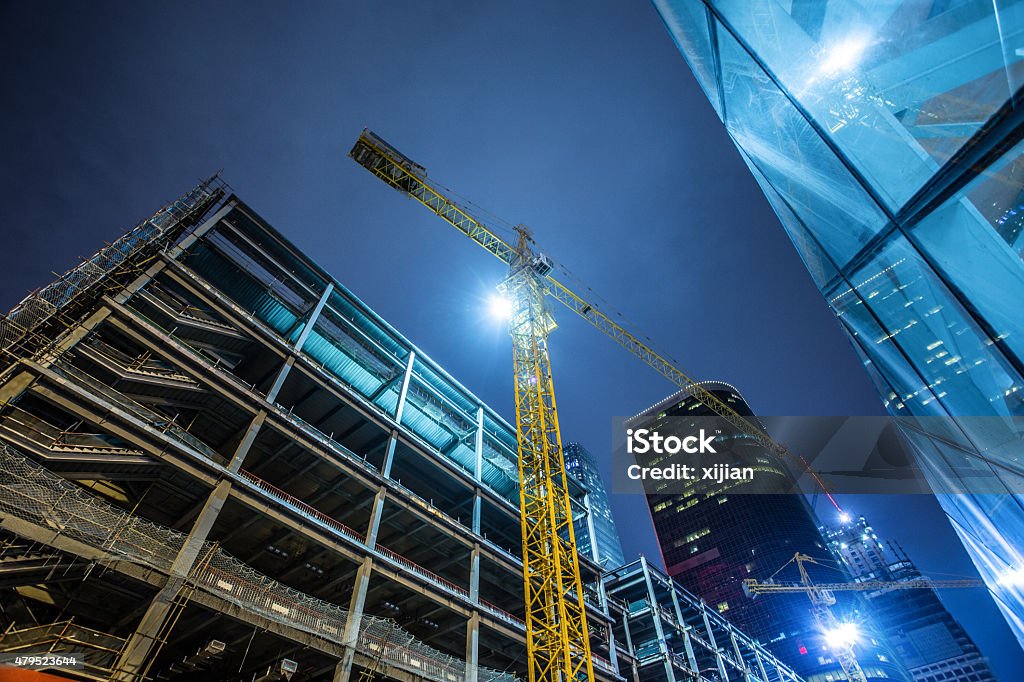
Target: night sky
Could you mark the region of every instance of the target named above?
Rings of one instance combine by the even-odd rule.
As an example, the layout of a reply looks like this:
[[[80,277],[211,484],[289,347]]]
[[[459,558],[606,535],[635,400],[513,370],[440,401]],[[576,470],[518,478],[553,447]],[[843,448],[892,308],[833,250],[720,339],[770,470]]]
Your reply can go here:
[[[0,7],[3,108],[0,222],[7,238],[0,254],[1,307],[6,310],[24,296],[218,169],[246,202],[475,393],[512,420],[511,347],[502,325],[487,317],[484,303],[503,274],[503,266],[419,205],[383,185],[345,155],[363,127],[372,128],[446,185],[505,221],[530,225],[541,247],[588,286],[607,312],[620,311],[695,377],[728,381],[740,389],[756,412],[767,415],[881,415],[881,403],[846,339],[651,6],[643,2],[223,3],[1,3]],[[671,392],[673,386],[567,311],[551,345],[564,438],[580,441],[607,465],[612,416],[634,414]],[[874,498],[840,500],[853,513],[866,515],[882,538],[898,541],[926,574],[974,575],[972,565],[931,497]],[[990,599],[975,589],[942,594],[1004,680],[1018,680],[1024,657]],[[659,557],[646,507],[636,495],[611,497],[627,556]],[[826,522],[835,514],[817,504]]]

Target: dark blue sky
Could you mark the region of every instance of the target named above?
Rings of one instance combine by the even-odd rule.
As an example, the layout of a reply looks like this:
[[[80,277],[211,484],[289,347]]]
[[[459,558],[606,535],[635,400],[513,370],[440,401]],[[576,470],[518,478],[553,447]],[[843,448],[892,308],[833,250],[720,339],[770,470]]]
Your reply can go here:
[[[512,418],[511,353],[507,334],[485,315],[482,304],[503,274],[501,265],[417,204],[384,187],[345,155],[361,129],[370,126],[445,184],[506,221],[530,225],[542,247],[697,376],[735,383],[758,413],[780,415],[879,414],[882,406],[840,328],[816,289],[651,6],[641,2],[271,3],[43,4],[0,2],[3,104],[0,222],[8,238],[0,256],[1,307],[5,308],[120,233],[216,169],[256,210],[481,397]],[[564,314],[551,346],[564,434],[601,456],[609,450],[611,416],[633,414],[669,393],[672,386],[585,324]],[[898,540],[927,573],[968,574],[974,569],[932,499],[920,497],[845,500],[851,511],[867,515],[881,536]],[[1015,679],[1024,659],[990,600],[974,590],[943,594],[1006,680]],[[658,556],[646,508],[639,498],[619,495],[612,500],[627,554]]]

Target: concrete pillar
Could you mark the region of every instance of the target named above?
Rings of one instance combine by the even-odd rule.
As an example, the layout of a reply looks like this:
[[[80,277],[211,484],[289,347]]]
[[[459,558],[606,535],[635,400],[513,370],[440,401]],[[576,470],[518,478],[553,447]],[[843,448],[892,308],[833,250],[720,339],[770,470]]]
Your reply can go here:
[[[295,352],[300,352],[306,340],[313,329],[334,288],[333,282],[328,282],[326,287],[311,314],[309,318],[304,325],[302,330],[294,345]]]
[[[394,418],[396,422],[400,424],[404,410],[412,374],[415,357],[415,352],[410,350],[407,359],[406,367],[398,399],[396,405]],[[384,461],[382,465],[382,472],[385,477],[391,478],[391,472],[398,435],[398,431],[393,429],[390,434]]]
[[[481,481],[482,477],[483,449],[483,437],[484,431],[483,427],[484,417],[484,409],[482,405],[477,409],[477,423],[475,441],[475,461],[474,476],[477,481]]]
[[[232,472],[237,472],[240,468],[246,457],[267,416],[267,412],[261,409],[251,421],[239,444],[236,448],[228,465],[227,469]]]
[[[386,488],[381,486],[375,496],[371,511],[370,521],[365,535],[366,539],[365,543],[366,547],[372,550],[376,547],[376,541],[382,516],[383,507],[385,502],[387,493]]]
[[[674,584],[673,584],[670,592],[675,616],[679,625],[683,632],[684,645],[688,662],[692,670],[697,671],[699,666],[697,662],[689,634],[689,630],[682,615],[682,612]]]
[[[755,648],[754,654],[761,680],[769,680],[768,674],[761,656],[761,653]]]
[[[593,514],[590,502],[590,492],[584,494],[583,504],[585,508],[587,516],[587,529],[590,540],[590,554],[594,562],[600,565],[599,554],[596,531]]]
[[[475,611],[467,623],[467,631],[465,665],[465,682],[478,682],[478,678],[479,636],[479,613]]]
[[[241,441],[232,456],[228,469],[233,472],[238,472],[254,441],[265,421],[268,413],[264,410],[260,410],[250,423]],[[294,346],[295,353],[300,351],[323,309],[333,289],[333,282],[328,284],[309,318],[304,324],[302,330]],[[266,400],[273,404],[295,362],[295,358],[290,356],[285,361],[266,395]]]
[[[470,572],[469,595],[470,601],[475,604],[479,602],[480,563],[480,544],[474,543],[470,558]]]
[[[333,682],[349,682],[358,642],[369,579],[372,573],[373,563],[372,557],[365,557],[362,562],[357,572],[349,605],[348,614],[342,639],[343,655],[336,667],[333,678]]]
[[[479,489],[478,488],[474,490],[474,495],[472,516],[471,527],[473,532],[478,535],[481,535],[482,515],[482,497]]]
[[[290,371],[294,365],[295,361],[295,357],[288,357],[279,371],[266,396],[267,401],[273,403],[280,391]]]
[[[634,682],[639,682],[638,668],[636,664],[635,657],[636,651],[633,644],[629,625],[629,613],[627,609],[622,616],[622,620],[626,642],[627,650],[633,655],[631,658],[631,675]]]
[[[178,553],[169,571],[170,575],[165,584],[151,602],[135,631],[128,640],[118,660],[112,680],[127,682],[140,679],[144,675],[153,649],[161,644],[160,638],[169,634],[164,631],[168,624],[174,602],[197,560],[210,531],[231,490],[231,482],[225,479],[220,481],[207,499],[190,532]]]

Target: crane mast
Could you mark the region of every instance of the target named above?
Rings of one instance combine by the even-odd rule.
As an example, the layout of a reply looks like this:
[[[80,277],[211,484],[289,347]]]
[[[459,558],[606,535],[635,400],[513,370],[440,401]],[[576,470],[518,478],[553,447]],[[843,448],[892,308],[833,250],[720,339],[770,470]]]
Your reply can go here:
[[[510,333],[512,338],[518,455],[527,653],[529,682],[593,682],[594,676],[585,606],[548,348],[548,337],[556,326],[545,296],[549,289],[546,279],[552,265],[544,255],[535,252],[529,230],[519,225],[514,248],[425,181],[426,171],[369,131],[364,131],[349,155],[381,179],[425,205],[509,266],[509,273],[498,288],[511,301]]]
[[[426,170],[369,130],[364,130],[348,154],[377,178],[419,202],[508,266],[509,274],[499,287],[510,301],[516,411],[529,682],[593,682],[593,671],[583,596],[547,342],[556,325],[547,299],[558,301],[731,424],[773,454],[793,460],[812,477],[836,509],[840,509],[817,474],[804,461],[773,440],[756,422],[741,415],[593,304],[553,277],[551,260],[537,251],[528,229],[518,226],[515,246],[508,243],[448,196],[448,192],[427,178]]]
[[[498,288],[513,302],[509,328],[512,338],[520,494],[528,659],[530,663],[529,682],[593,680],[593,672],[586,615],[576,545],[547,340],[556,326],[544,295],[543,275],[551,268],[544,257],[533,252],[528,231],[520,225],[516,248],[509,275]]]

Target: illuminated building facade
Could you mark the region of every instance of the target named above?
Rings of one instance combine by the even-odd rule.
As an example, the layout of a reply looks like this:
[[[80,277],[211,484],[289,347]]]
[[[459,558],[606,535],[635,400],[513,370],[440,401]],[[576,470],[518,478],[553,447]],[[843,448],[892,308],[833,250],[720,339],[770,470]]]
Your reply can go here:
[[[971,417],[1009,417],[1024,414],[1024,320],[1018,303],[1024,296],[1022,219],[1024,215],[1024,112],[1022,108],[1024,3],[971,0],[896,1],[816,0],[654,0],[664,22],[800,254],[813,279],[842,324],[891,414],[945,419],[943,439],[911,435],[916,458],[1016,636],[1024,643],[1024,511],[1019,425],[1006,422],[994,428]],[[982,493],[970,486],[979,471],[992,483]]]
[[[722,616],[770,649],[773,654],[811,682],[838,678],[843,672],[812,616],[808,597],[803,593],[774,594],[749,598],[743,591],[743,580],[750,578],[765,581],[774,578],[791,581],[800,579],[791,561],[797,552],[821,559],[828,557],[828,548],[818,529],[819,523],[802,494],[753,492],[753,481],[728,481],[706,484],[697,480],[687,483],[682,491],[653,482],[647,486],[647,499],[667,573],[684,588],[696,595]],[[627,422],[628,427],[640,426],[667,433],[679,427],[679,419],[712,417],[714,413],[684,390],[664,399]],[[909,680],[880,638],[866,633],[856,653],[870,679]],[[732,443],[734,449],[750,449],[752,459],[760,462],[758,475],[792,481],[785,467],[753,441]],[[868,615],[860,612],[861,602],[853,593],[838,593],[839,601],[834,609],[840,621],[856,621],[865,633],[875,632]],[[742,416],[757,419],[737,389],[723,382],[706,382],[701,385]],[[815,582],[840,582],[846,577],[822,566],[810,565],[808,571]],[[699,426],[694,421],[691,429],[680,429],[690,433]],[[637,464],[648,465],[638,455]]]
[[[577,521],[575,532],[578,551],[583,555],[588,555],[606,570],[623,565],[625,561],[618,532],[613,518],[607,493],[594,457],[587,449],[577,442],[568,442],[564,448],[564,456],[567,472],[587,490],[585,501],[588,513]]]
[[[906,589],[865,592],[872,616],[884,633],[896,654],[909,670],[915,682],[942,682],[947,679],[965,682],[996,682],[986,660],[970,636],[948,611],[932,589]],[[884,544],[864,518],[860,517],[837,528],[823,528],[833,555],[844,565],[856,581],[914,581],[923,577],[913,562],[900,551]]]

